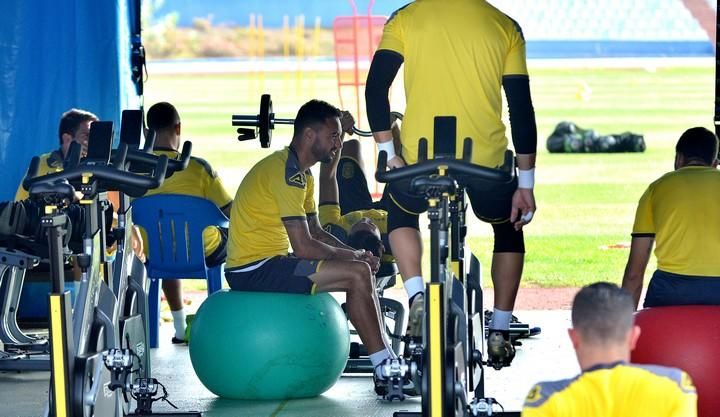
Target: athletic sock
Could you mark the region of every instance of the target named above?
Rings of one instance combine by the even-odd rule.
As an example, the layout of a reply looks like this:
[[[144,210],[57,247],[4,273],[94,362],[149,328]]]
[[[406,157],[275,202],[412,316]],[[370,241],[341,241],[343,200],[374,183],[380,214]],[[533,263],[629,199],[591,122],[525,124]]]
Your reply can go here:
[[[173,311],[171,312],[173,319],[173,323],[175,330],[175,338],[181,340],[185,340],[186,317],[184,309]]]
[[[503,330],[507,331],[510,327],[510,323],[512,316],[512,311],[508,311],[502,310],[495,308],[493,314],[492,319],[490,325],[490,330]]]
[[[415,276],[410,278],[404,282],[404,286],[409,299],[412,299],[416,294],[424,292],[424,282],[422,276]]]
[[[393,357],[392,353],[386,348],[371,354],[369,354],[369,358],[372,364],[375,371],[375,375],[379,378],[384,378],[380,373],[379,365],[383,363],[387,359],[389,359]]]

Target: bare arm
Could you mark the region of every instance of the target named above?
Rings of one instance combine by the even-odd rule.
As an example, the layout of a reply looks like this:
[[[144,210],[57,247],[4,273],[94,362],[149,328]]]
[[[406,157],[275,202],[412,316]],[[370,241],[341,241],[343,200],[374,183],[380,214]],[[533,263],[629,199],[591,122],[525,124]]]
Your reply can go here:
[[[523,170],[527,170],[535,168],[536,156],[536,152],[531,154],[516,154],[518,169]]]
[[[339,192],[336,173],[340,157],[340,151],[338,151],[333,158],[331,162],[327,163],[321,163],[319,179],[319,198],[320,204],[327,203],[339,203]]]
[[[654,241],[654,237],[633,237],[631,243],[631,248],[622,282],[622,288],[628,291],[632,296],[635,304],[635,308],[637,309],[642,291],[645,271],[649,260]]]
[[[311,235],[307,220],[294,219],[283,221],[289,239],[295,255],[303,259],[318,260],[336,259],[337,260],[361,260],[361,255],[355,251],[330,245],[320,240],[316,239]]]
[[[514,225],[515,229],[519,230],[531,221],[534,214],[537,210],[533,188],[518,188],[514,194],[512,200],[512,207],[510,216],[510,220]],[[530,154],[516,154],[518,169],[523,170],[529,170],[535,168],[536,153]]]
[[[336,175],[337,169],[342,152],[342,148],[335,153],[330,163],[321,163],[320,170],[320,180],[319,199],[321,204],[326,203],[339,203],[339,193]],[[355,124],[355,121],[351,113],[343,110],[341,120],[342,133],[341,144],[345,134],[346,133],[352,134],[352,130]]]
[[[351,252],[358,256],[357,260],[365,261],[370,267],[374,274],[379,270],[380,262],[380,258],[371,252],[363,250],[358,250],[346,245],[340,241],[331,234],[325,231],[320,225],[316,215],[308,218],[309,231],[312,238],[324,244],[339,250],[346,250]]]
[[[324,230],[320,224],[317,216],[310,216],[307,220],[310,236],[314,239],[333,247],[338,248],[350,250],[354,250],[354,249],[346,245],[339,240],[334,236]]]

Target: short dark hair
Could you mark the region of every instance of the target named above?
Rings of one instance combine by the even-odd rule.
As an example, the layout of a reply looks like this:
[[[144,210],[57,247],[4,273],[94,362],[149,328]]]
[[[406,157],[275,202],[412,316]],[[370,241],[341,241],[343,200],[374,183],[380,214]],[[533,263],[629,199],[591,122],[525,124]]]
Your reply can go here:
[[[62,135],[67,133],[74,137],[76,134],[81,123],[89,121],[96,121],[100,119],[94,114],[87,111],[75,108],[72,108],[62,114],[60,121],[58,133],[60,146],[63,145]]]
[[[322,100],[313,99],[304,104],[299,110],[296,116],[294,124],[294,137],[298,137],[303,132],[306,127],[313,127],[318,124],[324,124],[330,118],[340,118],[342,114],[338,108]]]
[[[690,159],[701,160],[708,165],[712,165],[718,155],[718,138],[713,132],[703,127],[694,127],[685,131],[680,137],[676,146],[676,152],[685,156],[686,159]]]
[[[376,256],[381,256],[383,245],[381,239],[378,238],[377,235],[367,230],[359,230],[348,235],[348,245],[355,249],[364,249],[371,252]]]
[[[634,302],[630,294],[616,285],[608,282],[598,282],[582,288],[575,296],[572,308],[572,325],[584,338],[592,343],[602,344],[608,342],[622,342],[633,325]]]
[[[148,128],[157,132],[174,127],[180,122],[180,118],[179,114],[174,106],[167,102],[159,102],[150,107],[147,113],[146,119]]]

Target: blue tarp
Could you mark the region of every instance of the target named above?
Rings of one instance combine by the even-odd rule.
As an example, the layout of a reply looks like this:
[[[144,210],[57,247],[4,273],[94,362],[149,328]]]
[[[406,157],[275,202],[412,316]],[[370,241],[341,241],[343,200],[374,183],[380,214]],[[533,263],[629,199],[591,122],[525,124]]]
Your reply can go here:
[[[0,170],[0,201],[12,199],[32,156],[51,151],[59,146],[58,125],[61,114],[72,107],[80,108],[93,112],[102,120],[113,120],[118,134],[121,109],[138,108],[139,104],[131,78],[130,55],[131,14],[136,11],[130,0],[103,1],[89,0],[11,0],[3,2],[3,9],[0,15]]]

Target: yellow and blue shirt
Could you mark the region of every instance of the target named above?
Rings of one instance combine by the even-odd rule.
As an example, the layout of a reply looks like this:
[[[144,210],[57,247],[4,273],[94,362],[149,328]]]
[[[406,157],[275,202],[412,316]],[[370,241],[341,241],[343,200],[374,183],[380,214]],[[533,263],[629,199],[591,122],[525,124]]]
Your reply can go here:
[[[36,176],[41,176],[52,173],[63,171],[63,156],[61,150],[54,150],[56,151],[40,155],[40,162]],[[29,198],[29,192],[20,185],[16,192],[15,201],[20,201]]]
[[[320,203],[318,210],[318,219],[320,223],[325,230],[341,240],[345,242],[354,224],[364,218],[370,219],[378,228],[380,232],[387,251],[389,247],[387,243],[387,212],[384,210],[373,209],[361,210],[356,210],[342,215],[340,205],[334,202],[332,203]],[[393,256],[386,252],[383,257],[383,261],[390,262],[394,260]]]
[[[456,157],[462,158],[462,142],[467,136],[473,139],[472,162],[492,168],[502,165],[508,142],[502,120],[502,77],[514,75],[527,76],[525,41],[517,23],[484,0],[418,0],[398,10],[388,19],[378,50],[390,50],[404,57],[404,79],[407,102],[402,128],[402,156],[410,164],[417,161],[418,139],[422,137],[433,139],[434,116],[457,116]],[[431,139],[428,144],[429,155],[433,155],[433,144]]]
[[[633,237],[654,237],[656,245],[655,252],[658,270],[682,275],[695,276],[720,277],[720,234],[712,232],[720,230],[720,171],[714,168],[705,166],[687,166],[666,174],[651,184],[644,193],[639,201],[632,233]]]
[[[166,178],[159,188],[148,191],[147,196],[158,194],[180,194],[204,198],[211,201],[222,210],[232,203],[232,198],[226,190],[220,178],[207,161],[201,158],[191,157],[188,166],[185,170],[174,172],[171,177]],[[212,254],[221,243],[222,236],[216,227],[208,227],[203,231],[204,249],[206,256]],[[156,149],[152,152],[157,155],[166,155],[170,159],[177,159],[179,155],[178,151],[167,149]],[[142,239],[147,242],[145,232],[141,231]]]
[[[690,377],[680,369],[651,365],[637,365],[619,362],[593,367],[571,379],[539,383],[531,389],[526,399],[522,413],[524,417],[696,417],[697,413],[697,394]]]
[[[236,268],[260,260],[278,255],[287,255],[289,251],[289,239],[283,221],[306,218],[317,214],[314,198],[314,178],[309,170],[301,170],[295,151],[288,147],[268,156],[259,162],[247,173],[237,191],[231,211],[226,269]]]

